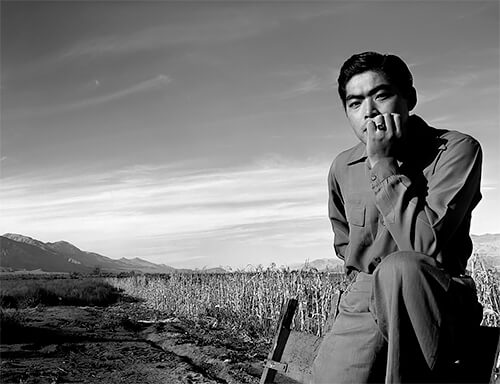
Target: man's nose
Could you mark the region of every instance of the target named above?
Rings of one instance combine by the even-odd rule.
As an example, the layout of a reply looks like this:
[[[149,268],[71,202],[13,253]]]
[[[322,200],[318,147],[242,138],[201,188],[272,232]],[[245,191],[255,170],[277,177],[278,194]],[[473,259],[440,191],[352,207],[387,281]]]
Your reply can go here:
[[[376,107],[376,106],[372,101],[372,100],[368,98],[365,103],[365,109],[364,111],[365,119],[372,118],[373,118],[380,114],[380,113]]]

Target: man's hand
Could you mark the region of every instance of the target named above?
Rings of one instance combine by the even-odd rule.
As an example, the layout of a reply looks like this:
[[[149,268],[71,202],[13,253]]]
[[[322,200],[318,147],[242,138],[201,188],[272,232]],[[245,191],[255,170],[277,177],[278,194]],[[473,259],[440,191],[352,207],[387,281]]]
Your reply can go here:
[[[371,167],[372,167],[381,159],[389,157],[395,157],[395,153],[399,140],[402,136],[401,123],[400,115],[395,113],[387,113],[382,115],[377,116],[367,123],[367,143],[366,141],[367,154]]]

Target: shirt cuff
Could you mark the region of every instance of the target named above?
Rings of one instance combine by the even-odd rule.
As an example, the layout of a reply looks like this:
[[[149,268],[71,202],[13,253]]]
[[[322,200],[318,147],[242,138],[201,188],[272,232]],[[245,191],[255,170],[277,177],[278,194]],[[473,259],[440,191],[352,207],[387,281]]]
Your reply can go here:
[[[390,158],[385,158],[378,161],[370,170],[370,175],[371,185],[373,189],[380,184],[384,180],[391,176],[398,174],[398,166],[397,162],[395,158],[389,157]]]

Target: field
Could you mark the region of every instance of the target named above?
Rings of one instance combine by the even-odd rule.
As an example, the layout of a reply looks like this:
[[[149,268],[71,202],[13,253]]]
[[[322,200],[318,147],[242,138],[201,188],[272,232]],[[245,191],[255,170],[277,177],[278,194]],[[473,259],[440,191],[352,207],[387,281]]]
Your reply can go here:
[[[294,330],[321,335],[324,330],[325,324],[339,290],[345,288],[347,281],[343,274],[333,273],[321,273],[313,271],[292,271],[269,268],[256,272],[236,272],[228,274],[179,274],[150,276],[146,275],[123,278],[107,278],[110,284],[121,289],[129,295],[144,299],[151,309],[162,315],[192,318],[207,317],[256,335],[269,338],[273,336],[281,310],[288,298],[296,298],[298,302],[298,309],[292,325]]]
[[[294,330],[310,333],[321,336],[327,326],[330,314],[340,291],[344,290],[348,282],[344,274],[311,270],[291,271],[286,269],[268,268],[253,272],[236,272],[229,274],[179,274],[150,276],[146,275],[123,278],[111,278],[106,280],[112,285],[135,297],[143,298],[150,308],[162,314],[184,316],[190,318],[205,316],[213,317],[217,321],[223,321],[239,328],[252,331],[266,338],[274,334],[280,313],[286,300],[290,298],[298,299],[298,308],[292,324]],[[479,300],[484,308],[483,325],[500,326],[500,277],[498,273],[487,268],[479,257],[475,256],[470,261],[471,274],[476,282]]]
[[[305,334],[322,335],[328,327],[332,308],[336,303],[339,291],[345,289],[347,282],[345,275],[312,270],[294,271],[269,267],[250,273],[205,274],[135,275],[118,277],[78,278],[67,276],[2,278],[0,282],[1,326],[1,383],[58,383],[62,382],[109,383],[258,383],[262,370],[262,362],[267,356],[280,312],[287,298],[298,299],[298,308],[292,328]],[[486,268],[479,258],[474,258],[470,270],[477,283],[479,297],[485,309],[483,325],[500,326],[500,310],[499,303],[500,279],[498,274]]]
[[[17,276],[13,279],[1,280],[0,345],[0,383],[51,383],[173,383],[258,383],[262,370],[262,365],[268,346],[264,339],[252,338],[245,332],[239,332],[214,324],[210,317],[190,319],[176,316],[161,317],[144,302],[120,292],[103,279],[60,277],[56,279],[30,276],[26,278]]]

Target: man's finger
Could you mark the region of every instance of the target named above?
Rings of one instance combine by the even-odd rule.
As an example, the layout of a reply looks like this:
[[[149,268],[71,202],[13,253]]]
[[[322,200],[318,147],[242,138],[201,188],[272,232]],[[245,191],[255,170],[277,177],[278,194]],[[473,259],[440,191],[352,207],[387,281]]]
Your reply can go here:
[[[373,120],[369,120],[366,126],[368,135],[368,137],[375,137],[376,128],[376,124]]]
[[[394,113],[391,114],[394,122],[395,128],[395,136],[399,138],[402,137],[401,122],[401,118],[400,114]]]
[[[392,119],[392,117],[390,113],[387,113],[383,114],[384,123],[386,127],[387,133],[386,131],[386,136],[388,137],[392,137],[395,131],[394,126]]]

